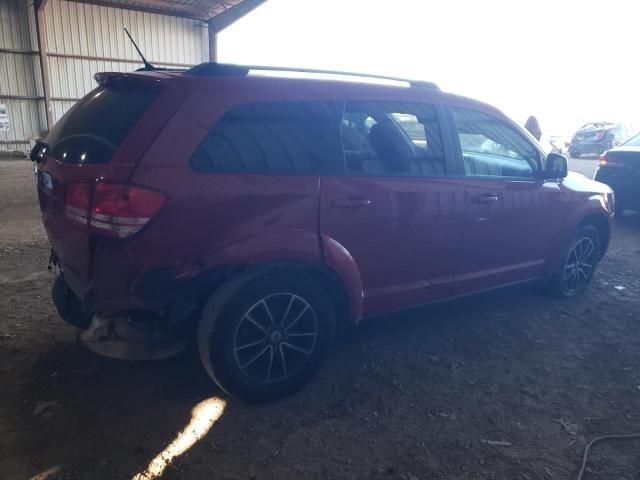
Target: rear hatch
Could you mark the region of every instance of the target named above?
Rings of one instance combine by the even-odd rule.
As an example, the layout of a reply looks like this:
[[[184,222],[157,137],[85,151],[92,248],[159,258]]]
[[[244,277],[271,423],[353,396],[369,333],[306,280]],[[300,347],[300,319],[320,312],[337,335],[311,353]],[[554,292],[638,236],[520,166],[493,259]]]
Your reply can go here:
[[[138,161],[163,126],[178,107],[183,97],[174,82],[162,82],[172,77],[159,74],[96,74],[99,86],[76,104],[61,118],[44,139],[36,144],[31,155],[36,164],[37,188],[44,226],[50,242],[70,283],[81,291],[88,287],[86,280],[90,277],[91,239],[96,230],[92,228],[92,203],[101,191],[103,201],[114,203],[118,200],[114,195],[121,194]]]
[[[603,123],[592,123],[584,126],[579,130],[575,133],[574,140],[578,142],[598,142],[602,140],[606,135],[608,131],[615,127],[615,124]]]

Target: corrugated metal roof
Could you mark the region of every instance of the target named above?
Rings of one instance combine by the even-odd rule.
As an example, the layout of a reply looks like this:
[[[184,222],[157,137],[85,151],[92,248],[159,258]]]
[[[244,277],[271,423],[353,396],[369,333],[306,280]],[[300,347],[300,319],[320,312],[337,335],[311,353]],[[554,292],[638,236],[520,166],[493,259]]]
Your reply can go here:
[[[264,2],[266,0],[156,0],[66,0],[81,3],[85,3],[157,13],[187,17],[205,20],[211,19],[219,15],[230,13],[234,10],[243,10],[242,14]],[[249,7],[248,9],[240,8],[243,3],[242,7]]]

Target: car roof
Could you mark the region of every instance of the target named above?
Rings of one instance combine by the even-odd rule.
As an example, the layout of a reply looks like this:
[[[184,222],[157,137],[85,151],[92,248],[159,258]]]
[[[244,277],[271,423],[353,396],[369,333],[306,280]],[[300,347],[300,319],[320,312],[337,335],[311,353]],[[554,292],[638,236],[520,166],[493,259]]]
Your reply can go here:
[[[127,73],[98,73],[95,79],[100,83],[115,79],[127,78],[131,81],[143,81],[154,84],[162,82],[177,83],[189,94],[225,94],[229,103],[233,104],[253,101],[282,100],[334,100],[408,101],[445,103],[449,105],[470,108],[483,111],[506,118],[502,112],[491,105],[469,98],[441,91],[435,83],[425,81],[357,73],[283,67],[268,67],[222,64],[207,62],[187,70],[156,70]]]

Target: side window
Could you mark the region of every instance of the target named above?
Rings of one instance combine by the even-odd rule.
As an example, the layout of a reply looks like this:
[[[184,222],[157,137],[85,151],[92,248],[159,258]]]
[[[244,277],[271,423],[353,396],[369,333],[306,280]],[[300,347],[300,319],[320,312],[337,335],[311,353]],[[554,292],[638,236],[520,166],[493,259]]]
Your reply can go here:
[[[537,149],[517,130],[502,120],[481,112],[460,108],[451,108],[462,151],[466,176],[497,176],[531,178],[534,172],[538,170],[540,155]]]
[[[345,172],[340,145],[339,126],[342,104],[327,102],[261,102],[241,105],[232,108],[213,126],[192,157],[190,162],[193,169],[200,172],[308,174]]]
[[[343,113],[340,130],[347,172],[352,174],[386,176],[421,176],[444,175],[446,171],[442,140],[436,110],[432,105],[414,103],[392,102],[348,102]]]

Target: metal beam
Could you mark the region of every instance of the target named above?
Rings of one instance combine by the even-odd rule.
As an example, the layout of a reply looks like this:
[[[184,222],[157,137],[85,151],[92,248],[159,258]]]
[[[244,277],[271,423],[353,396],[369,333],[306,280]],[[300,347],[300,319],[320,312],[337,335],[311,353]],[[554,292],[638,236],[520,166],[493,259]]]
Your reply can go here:
[[[232,24],[262,4],[266,2],[266,0],[244,0],[244,1],[212,17],[209,21],[209,28],[213,27],[215,32],[219,32]]]
[[[107,0],[64,0],[69,2],[90,4],[118,9],[146,12],[192,19],[197,20],[207,20],[209,16],[205,10],[190,8],[188,6],[160,0],[150,2],[145,6],[126,4],[122,4],[111,2]]]
[[[36,8],[36,10],[44,10],[48,2],[48,0],[34,0],[34,4]]]
[[[112,62],[136,64],[143,65],[141,60],[108,57],[103,57],[83,55],[67,54],[61,53],[49,52],[46,57],[52,57],[73,59],[82,60],[99,61]],[[190,68],[194,64],[171,63],[152,60],[148,61],[155,66],[176,67]]]
[[[208,32],[209,54],[209,62],[217,62],[217,32],[214,26],[210,20],[208,23]]]
[[[46,54],[47,50],[46,39],[46,25],[44,8],[47,0],[42,0],[36,5],[34,2],[35,22],[40,64],[45,106],[45,110],[47,130],[51,129],[53,125],[53,111],[51,101],[51,93],[49,69],[48,59]]]
[[[38,51],[34,50],[11,49],[9,49],[11,48],[0,48],[0,53],[18,54],[29,55],[38,55]]]
[[[0,94],[0,99],[3,100],[43,100],[44,98],[43,96],[21,95],[10,95]]]

